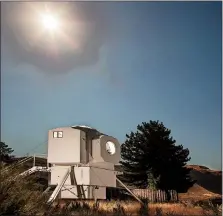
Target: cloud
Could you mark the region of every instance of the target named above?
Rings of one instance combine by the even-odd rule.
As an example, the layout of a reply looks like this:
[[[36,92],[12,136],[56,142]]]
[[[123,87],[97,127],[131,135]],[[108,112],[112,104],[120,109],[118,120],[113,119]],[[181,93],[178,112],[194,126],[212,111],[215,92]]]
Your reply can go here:
[[[99,2],[55,2],[51,3],[39,2],[4,2],[2,5],[2,40],[10,55],[17,64],[30,64],[49,74],[57,74],[66,73],[75,68],[78,68],[93,65],[97,63],[99,59],[99,51],[103,44],[105,44],[108,32],[108,20],[106,20],[105,12]],[[43,29],[38,19],[38,15],[47,10],[57,15],[63,25],[53,34]]]

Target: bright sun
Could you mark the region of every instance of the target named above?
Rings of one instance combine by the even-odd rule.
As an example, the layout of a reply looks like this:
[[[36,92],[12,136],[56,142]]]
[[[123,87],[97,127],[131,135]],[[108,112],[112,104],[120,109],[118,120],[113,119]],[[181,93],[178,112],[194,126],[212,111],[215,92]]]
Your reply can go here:
[[[49,3],[47,4],[42,2],[36,3],[29,3],[25,2],[21,4],[21,8],[16,9],[16,12],[21,13],[18,17],[18,22],[25,31],[21,31],[22,36],[21,39],[24,40],[25,45],[29,46],[28,48],[32,48],[37,47],[41,48],[48,55],[61,55],[65,53],[69,53],[73,52],[78,53],[83,51],[83,45],[85,42],[86,33],[88,25],[84,20],[82,22],[81,18],[76,13],[75,16],[72,13],[72,19],[68,19],[71,16],[69,7],[67,3],[63,3],[59,5],[55,3]],[[32,31],[26,31],[26,29],[30,29]],[[24,13],[22,11],[23,9]]]
[[[58,29],[59,23],[56,17],[51,14],[47,13],[46,14],[42,14],[41,16],[41,20],[42,24],[45,29],[50,31],[54,31]]]

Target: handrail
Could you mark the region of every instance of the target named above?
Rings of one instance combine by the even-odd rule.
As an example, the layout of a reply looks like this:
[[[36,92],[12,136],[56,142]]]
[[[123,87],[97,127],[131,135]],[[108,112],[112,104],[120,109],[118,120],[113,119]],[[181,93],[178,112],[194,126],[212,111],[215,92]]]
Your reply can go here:
[[[26,157],[21,160],[16,162],[16,163],[9,166],[2,170],[2,174],[3,173],[13,168],[14,167],[18,166],[24,163],[33,158],[33,156],[29,156],[27,157]]]
[[[32,173],[40,171],[41,172],[50,172],[51,170],[51,168],[43,167],[39,166],[35,166],[27,170],[20,174],[18,175],[23,176],[24,176],[32,174]]]
[[[17,161],[16,163],[12,164],[1,171],[3,173],[9,170],[22,164],[26,162],[31,159],[34,159],[33,167],[34,165],[35,167],[35,158],[38,157],[43,158],[47,158],[47,154],[33,154],[33,155],[25,157],[22,159]],[[43,156],[45,157],[40,157]]]

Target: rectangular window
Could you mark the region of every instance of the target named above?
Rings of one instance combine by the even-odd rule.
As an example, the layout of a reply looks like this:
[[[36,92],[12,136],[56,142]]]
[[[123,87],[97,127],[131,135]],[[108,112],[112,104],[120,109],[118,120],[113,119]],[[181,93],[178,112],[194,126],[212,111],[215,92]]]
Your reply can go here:
[[[57,131],[54,131],[53,134],[53,138],[57,138]]]
[[[54,131],[53,134],[53,138],[63,138],[63,132],[61,131]]]
[[[58,138],[63,138],[63,132],[61,131],[59,132],[58,133]]]

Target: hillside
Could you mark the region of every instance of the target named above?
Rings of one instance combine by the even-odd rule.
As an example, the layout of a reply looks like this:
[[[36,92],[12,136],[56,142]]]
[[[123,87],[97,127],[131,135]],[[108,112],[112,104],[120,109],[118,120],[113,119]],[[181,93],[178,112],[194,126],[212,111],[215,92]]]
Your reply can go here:
[[[196,180],[197,180],[197,184],[201,187],[212,193],[217,194],[222,194],[222,171],[215,171],[203,166],[193,165],[188,165],[189,168],[192,168],[191,175],[192,178]]]
[[[180,200],[194,200],[194,201],[211,199],[214,202],[221,204],[222,200],[222,171],[215,171],[203,166],[195,165],[188,165],[187,167],[191,168],[191,178],[198,181],[186,192],[188,193],[180,194],[179,195]]]

